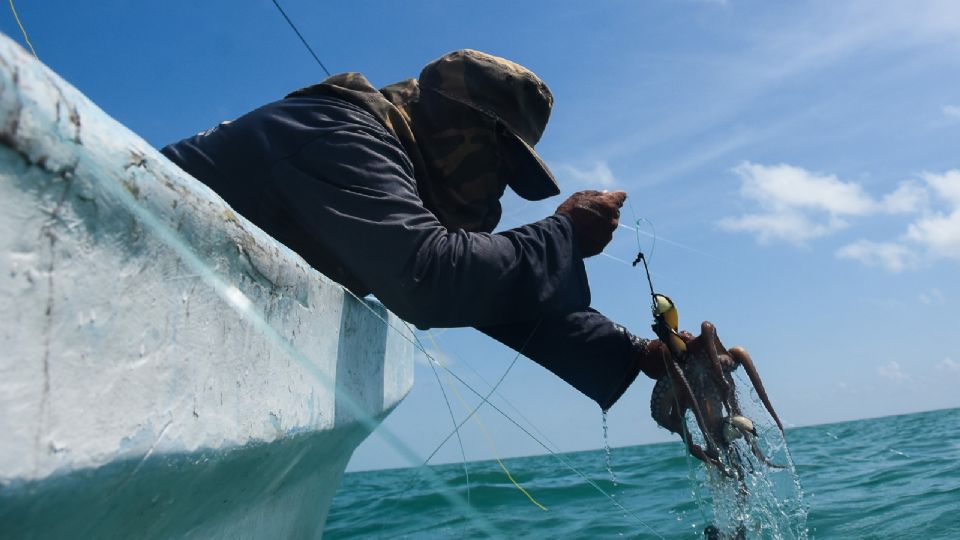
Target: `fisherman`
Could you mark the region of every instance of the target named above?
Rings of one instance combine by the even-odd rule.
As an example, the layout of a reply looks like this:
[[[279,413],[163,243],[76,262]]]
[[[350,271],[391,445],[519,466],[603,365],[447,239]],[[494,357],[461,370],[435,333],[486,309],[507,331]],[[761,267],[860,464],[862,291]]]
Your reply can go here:
[[[614,404],[641,371],[653,379],[664,373],[660,341],[639,338],[590,307],[590,292],[583,259],[599,254],[612,238],[626,194],[622,192],[580,191],[563,202],[551,217],[492,235],[501,218],[500,200],[507,186],[524,199],[536,201],[561,193],[555,178],[533,149],[545,129],[554,99],[548,88],[533,72],[511,61],[473,50],[459,50],[429,63],[418,76],[377,90],[359,73],[341,73],[202,133],[161,149],[178,166],[220,194],[235,210],[304,258],[310,265],[361,297],[372,293],[392,312],[421,328],[472,326],[541,364],[606,409]]]

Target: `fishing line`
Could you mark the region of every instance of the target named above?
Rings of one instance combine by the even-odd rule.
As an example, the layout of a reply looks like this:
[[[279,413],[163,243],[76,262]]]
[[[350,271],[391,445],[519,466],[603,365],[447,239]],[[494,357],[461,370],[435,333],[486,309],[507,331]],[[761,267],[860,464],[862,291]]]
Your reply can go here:
[[[466,501],[469,506],[470,502],[470,485],[469,472],[463,444],[459,431],[459,425],[458,425],[449,400],[438,372],[434,364],[435,360],[428,355],[427,362],[430,366],[442,394],[444,402],[450,415],[451,420],[454,425],[454,432],[457,438],[462,459],[462,464],[464,472],[466,489]],[[399,505],[402,499],[409,493],[420,478],[420,472],[427,467],[428,462],[430,457],[416,468],[417,473],[408,484],[408,487],[401,492],[401,496],[393,500],[392,508],[396,509]],[[384,530],[385,524],[381,524],[379,531]],[[414,332],[408,325],[408,329],[412,333]]]
[[[496,388],[505,376],[505,373],[495,385],[491,385],[469,362],[461,359],[461,363],[464,365],[485,384],[489,387],[494,386],[492,393],[498,397],[514,412],[529,425],[532,430],[545,440],[552,445],[554,450],[559,452],[561,448],[544,433],[515,406]]]
[[[618,227],[623,228],[632,232],[637,235],[642,235],[651,238],[656,242],[660,242],[671,245],[686,251],[727,263],[731,263],[731,261],[705,251],[700,250],[687,244],[670,239],[657,234],[655,230],[651,233],[643,230],[638,226],[633,226],[619,221]],[[534,205],[525,200],[519,209],[504,214],[501,219],[507,219],[522,226],[528,223],[519,219],[518,215],[528,208],[538,208],[543,205]],[[634,209],[631,198],[628,197],[626,201],[630,208],[635,221],[638,219],[647,223],[652,227],[653,223],[649,220],[642,217],[638,217]],[[653,250],[651,250],[650,257],[652,258],[653,254]]]
[[[651,296],[651,310],[656,310],[656,294],[653,286],[648,263],[652,258],[658,237],[654,223],[648,219],[637,215],[631,202],[630,207],[635,223],[635,228],[626,227],[637,232],[637,244],[638,254],[636,259],[631,265],[635,267],[639,262],[643,262],[645,273]],[[688,471],[688,479],[694,487],[693,493],[697,508],[704,523],[709,522],[704,510],[702,497],[699,484],[696,480],[691,456],[687,448],[688,442],[693,435],[687,430],[685,414],[680,420],[684,448],[683,453]],[[650,255],[645,257],[642,244],[640,222],[646,222],[650,227],[653,234],[642,232],[652,238]],[[667,365],[666,353],[664,350],[662,358],[667,372],[671,379],[671,383],[676,387],[672,374]],[[676,390],[674,393],[674,401],[677,411],[682,411]]]
[[[272,0],[274,4],[289,25],[309,52],[320,66],[328,78],[331,74],[308,43],[278,2],[278,0]],[[11,1],[12,6],[12,0]]]
[[[496,388],[506,375],[505,373],[487,396],[489,398],[491,394],[495,394],[522,419],[544,440],[551,446],[548,446],[541,441],[537,441],[550,452],[560,452],[560,446],[552,440],[529,419],[523,413],[520,409],[513,405],[511,401]],[[466,366],[479,378],[490,387],[490,383],[483,378],[483,376],[472,367],[469,362],[461,361]],[[447,441],[452,434],[445,439],[443,444]],[[473,414],[476,409],[470,413]]]
[[[607,498],[626,515],[633,517],[636,521],[645,527],[658,538],[665,539],[635,513],[625,507],[611,495],[604,490],[585,474],[571,464],[560,454],[552,451],[549,447],[513,418],[487,399],[448,367],[440,365],[440,367],[497,412],[545,449],[571,471],[582,478],[596,490]],[[380,314],[364,302],[362,303],[373,315],[381,320],[390,328],[397,332],[402,338],[421,350],[423,354],[432,360],[432,356],[418,343],[399,330]],[[359,299],[357,295],[348,289],[344,289],[349,295]],[[429,466],[421,468],[429,470]]]
[[[605,252],[600,252],[599,255],[601,255],[628,266],[632,266],[630,262],[624,259],[615,256]]]
[[[468,467],[463,444],[460,434],[458,425],[447,395],[437,370],[432,361],[427,359],[439,387],[453,424],[462,458],[463,467],[466,485],[466,501],[469,506],[470,503],[470,480]]]
[[[600,255],[621,263],[628,266],[631,266],[630,262],[626,260],[606,252],[607,251],[602,251],[598,254]],[[521,212],[513,212],[510,214],[506,214],[502,216],[502,219],[508,219],[513,222],[521,225],[525,225],[527,223],[513,216],[513,214],[518,214]],[[621,224],[620,226],[625,227],[634,232],[636,229]]]
[[[509,480],[518,490],[526,496],[528,500],[542,510],[547,512],[547,508],[538,501],[520,484],[516,481],[500,457],[496,446],[479,415],[473,416],[485,439],[490,446],[494,456],[494,458]],[[465,410],[469,411],[470,407],[457,388],[448,372],[447,375],[451,389]],[[437,350],[440,350],[435,341],[428,330],[428,335]]]
[[[715,260],[729,264],[733,262],[729,260],[711,253],[703,251],[683,243],[679,242],[657,235],[647,232],[623,223],[620,223],[618,226],[634,232],[639,235],[655,238],[661,242],[672,245],[686,251],[714,259]]]
[[[465,419],[458,423],[454,419],[454,430],[448,434],[434,450],[424,459],[422,464],[419,464],[418,473],[411,481],[411,486],[416,482],[419,477],[419,470],[427,468],[428,463],[446,443],[448,441],[456,434],[458,440],[460,440],[460,436],[459,432],[465,423],[475,414],[485,401],[481,401],[467,416]],[[495,386],[485,398],[489,398],[492,393],[496,391],[496,387],[502,382],[520,357],[527,344],[541,324],[539,319],[533,329],[514,357],[514,359],[498,380]],[[434,359],[426,350],[413,327],[405,321],[400,321],[403,322],[410,335],[414,336],[415,343],[411,342],[417,348],[427,357],[429,363],[433,366],[434,362],[443,369],[448,369]],[[428,333],[428,336],[434,344],[435,350],[441,352],[440,348],[435,339],[434,333],[431,329]],[[501,467],[504,468],[507,475],[521,491],[525,493],[524,489],[512,480],[512,476],[501,461]],[[464,467],[466,470],[466,461],[463,449],[462,442],[461,443],[461,451]],[[444,392],[444,398],[450,411],[451,416],[453,416],[452,408],[451,408]],[[397,331],[395,327],[394,329],[387,321],[380,317],[392,330]],[[477,372],[467,363],[463,362],[466,365],[475,373]],[[408,340],[403,332],[398,332],[403,338]],[[437,376],[442,392],[443,392],[443,387],[439,380],[439,377]],[[373,312],[373,314],[379,317],[379,313]],[[472,392],[477,393],[477,391],[471,388]],[[398,501],[394,504],[399,504],[399,499]],[[489,384],[484,380],[484,383]],[[348,290],[346,291],[354,294]],[[480,377],[482,381],[484,378]],[[540,505],[534,501],[538,506]],[[532,498],[527,494],[528,497]]]
[[[490,393],[494,393],[503,401],[541,437],[554,448],[551,448],[540,442],[549,452],[560,452],[560,447],[544,433],[515,406],[502,394],[496,388],[502,381],[506,374],[505,372]],[[472,367],[469,362],[463,361],[462,363],[468,367],[472,372],[486,384],[490,386],[489,382],[485,380],[483,376]],[[476,409],[471,411],[471,415],[475,413]],[[449,434],[446,440],[445,441],[449,439]]]
[[[634,226],[632,229],[636,232],[638,249],[642,252],[642,243],[640,237],[641,233],[640,222],[645,222],[651,227],[652,234],[647,233],[652,239],[649,255],[646,256],[651,265],[655,250],[657,239],[656,227],[652,221],[644,217],[638,216],[631,198],[628,198],[627,201],[634,219]],[[625,227],[631,229],[629,226]]]
[[[629,515],[635,519],[642,525],[659,538],[664,538],[636,514],[625,507],[610,494],[604,490],[584,473],[575,467],[560,454],[555,452],[523,426],[517,422],[498,407],[491,402],[487,401],[486,403],[512,423],[528,436],[551,454],[555,458],[571,471],[582,478],[597,491],[609,499],[613,504],[627,515]],[[463,384],[477,395],[480,395],[455,374],[448,369],[447,372]]]
[[[561,463],[583,479],[600,493],[610,499],[616,507],[625,513],[630,515],[636,519],[643,525],[656,534],[657,534],[653,529],[632,512],[623,507],[613,496],[605,491],[598,485],[591,480],[583,473],[574,467],[567,461],[560,457],[559,450],[559,446],[541,431],[534,423],[524,416],[524,414],[496,389],[506,375],[506,371],[486,397],[489,398],[494,392],[499,397],[525,421],[530,425],[532,429],[552,446],[552,448],[534,436],[502,411],[494,407],[499,412],[503,415],[549,452],[554,457],[561,461]],[[515,486],[527,495],[533,503],[542,506],[534,500],[512,477],[500,459],[496,458],[501,467],[503,468]],[[462,362],[475,373],[482,381],[483,377],[466,361]],[[470,416],[477,412],[482,403],[471,411]],[[453,435],[451,433],[444,441],[441,446]],[[435,348],[440,349],[436,344]],[[515,364],[517,356],[515,357],[514,362]],[[485,384],[490,384],[484,380]]]
[[[424,463],[425,466],[454,434],[475,414],[484,403],[488,403],[489,398],[497,389],[517,362],[526,346],[541,324],[542,319],[539,319],[524,343],[516,353],[513,359],[507,368],[480,403],[475,407],[469,413],[460,423],[455,425],[455,430],[446,436],[433,451],[429,454]],[[480,394],[471,388],[474,393]]]
[[[537,500],[515,479],[508,468],[499,456],[499,452],[493,439],[482,421],[480,416],[476,414],[473,418],[490,446],[496,461],[510,482],[533,504],[543,511],[549,511],[546,507]],[[451,387],[463,406],[465,410],[469,410],[469,406],[457,390],[455,385],[451,383]]]
[[[39,58],[28,36],[27,32],[18,15],[14,4],[13,0],[9,0],[9,5],[15,19],[21,31],[26,43],[29,47],[34,56],[39,60]]]

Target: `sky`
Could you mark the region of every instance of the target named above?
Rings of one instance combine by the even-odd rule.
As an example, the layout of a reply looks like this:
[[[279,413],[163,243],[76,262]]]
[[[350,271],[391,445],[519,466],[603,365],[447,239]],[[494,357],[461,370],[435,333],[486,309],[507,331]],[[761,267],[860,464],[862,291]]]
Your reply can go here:
[[[798,2],[665,0],[606,2],[330,2],[287,0],[280,2],[331,72],[361,71],[377,86],[416,76],[425,63],[451,50],[470,47],[508,58],[531,68],[548,83],[556,100],[550,124],[537,149],[561,182],[562,195],[536,204],[508,195],[501,229],[546,218],[567,195],[582,189],[622,189],[630,194],[619,231],[605,253],[587,261],[595,307],[641,336],[651,337],[648,293],[642,271],[630,266],[640,244],[652,257],[653,283],[678,303],[682,327],[696,330],[701,320],[712,320],[726,345],[743,345],[751,352],[778,413],[788,427],[960,406],[960,350],[955,346],[960,310],[960,63],[960,4],[950,1],[818,1]],[[16,5],[39,58],[111,115],[158,148],[246,112],[325,76],[270,1],[77,2],[54,0]],[[595,404],[540,367],[471,329],[450,329],[421,335],[429,354],[482,394],[512,365],[492,402],[541,440],[564,452],[602,446],[601,412]],[[413,391],[383,424],[421,455],[428,455],[465,415],[458,393],[471,409],[478,399],[469,389],[434,374],[424,354],[418,354]],[[499,413],[485,406],[461,433],[466,460],[545,453],[543,447]],[[678,439],[655,425],[648,414],[652,381],[641,377],[609,412],[609,441],[615,447]],[[404,466],[408,464],[376,433],[355,452],[351,470]],[[440,449],[432,463],[462,460],[455,438]],[[0,31],[24,43],[11,13],[0,14]],[[642,235],[629,229],[640,219]]]

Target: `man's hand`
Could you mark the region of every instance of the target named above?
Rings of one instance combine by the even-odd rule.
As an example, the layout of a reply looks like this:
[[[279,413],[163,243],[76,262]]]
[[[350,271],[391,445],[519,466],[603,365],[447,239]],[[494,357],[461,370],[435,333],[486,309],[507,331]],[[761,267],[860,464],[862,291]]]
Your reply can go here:
[[[614,230],[618,227],[621,208],[627,196],[624,191],[608,192],[589,190],[575,193],[557,208],[556,213],[568,215],[573,222],[575,235],[582,254],[584,258],[599,254],[611,240]]]
[[[670,351],[660,340],[656,339],[647,341],[643,339],[643,346],[637,346],[642,342],[636,337],[636,359],[640,370],[651,379],[656,380],[666,375],[666,365],[665,360],[669,359],[671,355]],[[696,339],[694,335],[687,331],[681,331],[679,334],[681,338],[688,346]]]
[[[635,352],[640,371],[653,380],[657,380],[666,374],[666,365],[664,361],[665,357],[669,357],[670,353],[661,341],[657,340],[649,340],[645,342],[643,347],[639,347]]]

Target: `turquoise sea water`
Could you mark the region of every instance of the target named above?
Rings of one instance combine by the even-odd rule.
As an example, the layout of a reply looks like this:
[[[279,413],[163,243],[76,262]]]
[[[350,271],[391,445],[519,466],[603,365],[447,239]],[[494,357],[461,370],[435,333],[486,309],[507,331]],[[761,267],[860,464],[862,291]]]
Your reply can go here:
[[[619,508],[556,457],[550,455],[504,460],[511,473],[548,511],[539,509],[511,484],[495,461],[469,463],[471,516],[451,506],[416,468],[346,474],[330,511],[325,538],[482,538],[478,520],[507,537],[555,538],[702,538],[704,525],[731,518],[732,496],[721,496],[715,509],[708,484],[718,480],[707,476],[702,465],[686,458],[679,439],[675,442],[613,449],[612,462],[617,484],[610,478],[603,450],[566,454],[561,457],[610,494],[627,512]],[[960,408],[787,430],[787,437],[801,487],[793,485],[791,472],[760,471],[759,476],[772,482],[755,488],[761,495],[746,510],[753,525],[747,538],[960,538]],[[467,498],[463,467],[460,463],[432,467],[449,489]],[[771,457],[784,457],[774,449],[770,449]]]

